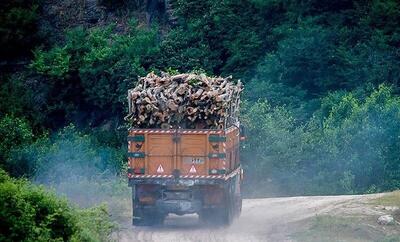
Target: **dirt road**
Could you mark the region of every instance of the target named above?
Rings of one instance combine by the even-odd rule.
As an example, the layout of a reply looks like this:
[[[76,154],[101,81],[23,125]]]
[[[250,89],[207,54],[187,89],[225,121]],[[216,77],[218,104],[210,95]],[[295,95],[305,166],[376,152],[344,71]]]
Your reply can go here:
[[[182,241],[293,241],[295,240],[290,236],[298,229],[298,222],[314,216],[328,214],[333,215],[338,213],[342,214],[351,213],[369,214],[380,213],[366,206],[359,205],[380,195],[363,195],[361,196],[326,196],[304,197],[278,198],[252,199],[244,200],[242,214],[239,219],[236,219],[232,225],[228,227],[211,227],[200,223],[196,215],[186,216],[169,216],[166,220],[164,226],[147,228],[145,227],[134,227],[127,224],[118,235],[119,241]]]

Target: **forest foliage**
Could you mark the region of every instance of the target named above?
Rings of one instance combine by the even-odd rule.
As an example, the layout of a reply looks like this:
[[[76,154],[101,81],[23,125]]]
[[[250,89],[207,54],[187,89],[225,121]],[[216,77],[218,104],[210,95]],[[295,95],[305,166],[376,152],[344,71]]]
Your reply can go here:
[[[321,100],[321,108],[305,123],[297,125],[293,113],[281,107],[272,107],[266,100],[250,105],[243,116],[243,120],[249,129],[249,141],[246,145],[243,156],[249,158],[248,167],[250,176],[254,177],[254,181],[262,181],[264,192],[278,193],[283,190],[291,194],[341,194],[368,193],[398,189],[400,176],[398,154],[396,150],[399,144],[400,130],[400,98],[393,94],[393,89],[382,85],[366,96],[357,96],[352,93],[332,93]]]
[[[245,93],[243,97],[242,120],[248,130],[248,138],[242,150],[242,159],[247,174],[245,190],[248,195],[331,194],[350,194],[391,190],[400,188],[400,164],[398,146],[400,142],[399,107],[400,49],[400,3],[395,0],[288,1],[284,0],[232,0],[212,1],[172,0],[177,23],[169,25],[159,19],[149,23],[128,13],[123,19],[125,28],[113,23],[103,23],[93,27],[79,26],[65,30],[61,38],[53,41],[43,40],[41,24],[44,1],[4,1],[0,14],[1,43],[11,52],[1,52],[2,59],[29,59],[28,63],[18,70],[5,68],[1,70],[0,101],[1,167],[14,176],[24,176],[32,179],[58,165],[61,160],[69,160],[68,164],[76,164],[81,156],[88,170],[101,173],[124,174],[125,135],[123,118],[126,111],[126,90],[134,85],[137,78],[151,71],[201,71],[211,75],[232,75],[245,83]],[[116,6],[104,6],[111,11],[132,6],[121,0]],[[51,183],[60,179],[56,171],[53,176],[45,176]],[[74,155],[69,154],[72,147],[80,147]],[[142,9],[135,5],[132,12]]]

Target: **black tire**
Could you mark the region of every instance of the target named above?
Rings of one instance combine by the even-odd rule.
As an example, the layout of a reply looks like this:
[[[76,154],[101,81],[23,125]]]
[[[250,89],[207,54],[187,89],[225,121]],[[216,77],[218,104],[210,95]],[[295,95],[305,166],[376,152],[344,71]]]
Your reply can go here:
[[[225,205],[221,211],[222,213],[222,217],[221,215],[223,225],[228,226],[232,223],[234,218],[236,214],[236,203],[233,194],[233,186],[232,188],[233,183],[232,182],[226,187],[225,194]]]
[[[225,207],[221,210],[222,214],[221,218],[222,220],[222,225],[228,226],[233,222],[234,214],[234,206],[232,200],[233,199],[228,199],[227,204],[226,202],[226,207]]]
[[[239,197],[235,197],[234,206],[234,218],[236,218],[240,217],[242,209],[242,200],[241,196],[237,196]]]
[[[239,200],[237,216],[238,218],[241,214],[242,210],[242,197],[240,197]]]
[[[231,224],[233,220],[233,210],[231,205],[228,206],[220,208],[204,209],[199,213],[199,217],[200,221],[206,224],[217,225],[227,226]]]

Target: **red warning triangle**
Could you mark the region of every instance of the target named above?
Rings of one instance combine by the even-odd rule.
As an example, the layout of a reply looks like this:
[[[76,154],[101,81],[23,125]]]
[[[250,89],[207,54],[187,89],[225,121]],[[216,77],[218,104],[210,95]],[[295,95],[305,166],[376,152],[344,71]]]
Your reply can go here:
[[[197,173],[197,171],[194,165],[192,165],[189,172],[192,173]]]
[[[164,171],[164,170],[161,164],[160,164],[157,169],[157,173],[163,173]]]

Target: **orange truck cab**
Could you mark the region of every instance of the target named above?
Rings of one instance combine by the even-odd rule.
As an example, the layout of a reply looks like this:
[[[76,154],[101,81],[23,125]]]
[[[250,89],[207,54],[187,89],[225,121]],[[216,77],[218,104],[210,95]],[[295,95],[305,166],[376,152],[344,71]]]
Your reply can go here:
[[[179,215],[197,213],[202,220],[211,220],[220,222],[224,224],[230,224],[235,216],[240,214],[242,204],[241,191],[241,183],[242,171],[239,158],[239,143],[241,139],[241,129],[239,124],[223,129],[130,129],[128,137],[128,173],[129,185],[132,189],[133,213],[133,225],[147,225],[160,224],[170,212]]]

